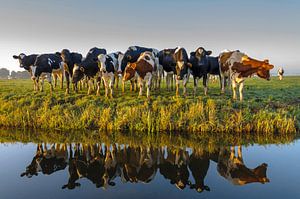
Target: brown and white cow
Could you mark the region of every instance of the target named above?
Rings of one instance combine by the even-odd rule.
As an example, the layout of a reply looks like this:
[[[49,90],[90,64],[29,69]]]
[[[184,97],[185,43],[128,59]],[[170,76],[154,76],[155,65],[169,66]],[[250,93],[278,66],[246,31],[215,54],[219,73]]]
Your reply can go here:
[[[279,80],[282,80],[283,78],[284,71],[282,67],[281,66],[278,70],[278,74]]]
[[[262,164],[253,169],[248,168],[244,163],[242,153],[242,148],[243,147],[239,146],[237,156],[236,156],[234,147],[231,147],[230,150],[227,148],[222,148],[219,152],[219,156],[217,161],[218,165],[217,164],[217,169],[220,175],[222,176],[233,184],[236,185],[244,185],[250,183],[256,183],[258,182],[263,184],[269,182],[269,180],[266,175],[267,168],[267,164],[266,163],[262,163]]]
[[[275,67],[270,64],[268,60],[261,61],[249,57],[245,54],[238,51],[231,51],[227,52],[224,52],[219,55],[219,61],[221,69],[222,87],[222,92],[225,92],[225,77],[229,78],[229,83],[230,81],[232,85],[233,95],[233,99],[237,99],[236,92],[236,88],[238,84],[239,86],[240,101],[244,100],[243,99],[243,88],[245,79],[246,79],[254,75],[256,75],[261,78],[268,80],[270,80],[270,70]]]
[[[134,78],[136,74],[138,77],[138,81],[140,89],[139,94],[141,96],[143,92],[143,84],[146,83],[147,91],[147,96],[149,99],[150,95],[150,88],[153,74],[157,69],[155,66],[155,59],[152,52],[147,52],[142,53],[136,62],[132,63],[128,63],[125,69],[125,73],[123,79],[123,81],[127,81],[133,78]]]

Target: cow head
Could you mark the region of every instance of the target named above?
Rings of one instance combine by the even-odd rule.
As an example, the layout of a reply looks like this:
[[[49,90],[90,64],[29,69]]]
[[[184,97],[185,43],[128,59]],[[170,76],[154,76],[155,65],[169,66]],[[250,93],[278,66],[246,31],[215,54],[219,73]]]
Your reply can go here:
[[[76,64],[75,65],[73,69],[73,72],[72,83],[76,83],[81,80],[84,76],[85,68],[83,66]]]
[[[191,55],[191,59],[195,59],[197,63],[196,64],[200,66],[204,66],[208,64],[207,56],[211,55],[212,53],[212,51],[208,51],[203,48],[204,47],[201,47],[197,48],[195,52],[191,52],[190,55]]]
[[[14,60],[15,59],[18,59],[19,63],[21,68],[23,68],[28,71],[30,70],[30,66],[29,66],[25,63],[26,61],[27,56],[23,53],[19,54],[17,57],[17,55],[13,55]]]
[[[245,65],[249,65],[253,68],[256,68],[257,70],[256,74],[261,78],[268,80],[270,80],[270,70],[274,68],[274,65],[270,64],[268,59],[267,61],[267,59],[263,61],[256,60],[251,58],[246,55],[244,57],[243,55],[241,62]]]
[[[98,66],[100,70],[100,72],[106,72],[106,55],[102,54],[98,55]]]
[[[173,55],[173,59],[175,60],[176,66],[175,71],[176,69],[176,76],[177,80],[181,80],[185,78],[187,74],[188,70],[188,67],[191,67],[191,64],[189,63],[188,56],[185,49],[183,48],[178,47],[175,51]]]
[[[64,49],[60,52],[56,52],[56,55],[60,56],[62,60],[62,62],[61,63],[64,68],[65,71],[70,72],[69,64],[71,61],[71,54],[69,50],[68,49]]]
[[[118,69],[117,73],[120,74],[122,74],[122,70],[121,67],[122,61],[124,57],[124,54],[123,53],[119,53],[118,56]]]
[[[210,191],[210,188],[202,183],[203,184],[195,183],[197,184],[192,184],[190,185],[190,189],[194,189],[199,193],[203,192],[204,190],[209,191]]]
[[[128,63],[125,69],[123,80],[123,81],[127,81],[131,79],[135,76],[135,73],[136,63]]]

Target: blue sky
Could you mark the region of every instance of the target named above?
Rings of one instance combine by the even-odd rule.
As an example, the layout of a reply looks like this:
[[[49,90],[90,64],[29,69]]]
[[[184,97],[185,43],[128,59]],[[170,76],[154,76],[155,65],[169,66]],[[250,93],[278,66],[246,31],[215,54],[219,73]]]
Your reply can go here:
[[[258,59],[268,58],[275,66],[284,66],[287,73],[300,73],[300,55],[300,20],[300,1],[294,0],[267,0],[263,1],[257,0],[248,1],[228,0],[153,0],[149,1],[127,0],[104,1],[98,0],[87,0],[83,1],[71,0],[53,0],[49,1],[43,0],[0,0],[0,23],[1,27],[0,36],[0,66],[19,71],[17,60],[12,59],[12,55],[23,52],[27,54],[55,52],[65,48],[86,54],[89,49],[94,46],[106,48],[109,52],[118,50],[125,51],[129,45],[139,45],[161,49],[182,46],[190,51],[202,46],[213,51],[213,55],[218,55],[223,49],[239,49]]]

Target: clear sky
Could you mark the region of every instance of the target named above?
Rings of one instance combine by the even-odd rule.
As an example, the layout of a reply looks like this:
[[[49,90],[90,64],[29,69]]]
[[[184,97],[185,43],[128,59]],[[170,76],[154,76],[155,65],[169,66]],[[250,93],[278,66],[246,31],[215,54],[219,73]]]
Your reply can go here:
[[[218,55],[223,49],[239,49],[258,59],[268,58],[275,66],[284,66],[287,73],[300,73],[300,0],[254,0],[248,1],[232,0],[139,0],[28,0],[0,0],[0,67],[5,67],[11,70],[21,70],[18,66],[18,62],[12,58],[12,55],[22,53],[28,54],[35,53],[47,53],[59,51],[64,48],[83,53],[84,57],[90,47],[105,47],[110,53],[117,50],[124,51],[131,45],[138,45],[160,49],[180,46],[184,47],[189,51],[194,50],[200,46],[213,51],[213,55]]]

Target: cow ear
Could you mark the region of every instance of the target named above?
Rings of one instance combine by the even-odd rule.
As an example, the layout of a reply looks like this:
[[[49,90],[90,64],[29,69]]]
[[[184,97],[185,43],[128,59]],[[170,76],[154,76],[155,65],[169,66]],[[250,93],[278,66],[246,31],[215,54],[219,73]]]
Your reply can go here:
[[[210,51],[206,51],[206,55],[211,55],[212,53],[212,51],[208,50]]]
[[[84,72],[85,71],[84,67],[80,67],[80,71]]]
[[[13,55],[14,60],[15,59],[19,59],[19,56],[15,55]]]
[[[59,52],[54,53],[59,56],[61,56],[61,53]]]

